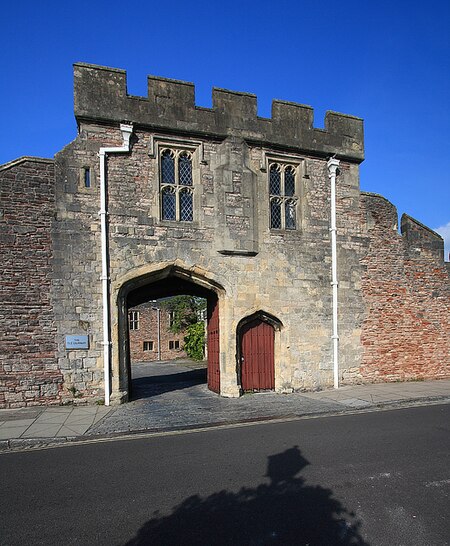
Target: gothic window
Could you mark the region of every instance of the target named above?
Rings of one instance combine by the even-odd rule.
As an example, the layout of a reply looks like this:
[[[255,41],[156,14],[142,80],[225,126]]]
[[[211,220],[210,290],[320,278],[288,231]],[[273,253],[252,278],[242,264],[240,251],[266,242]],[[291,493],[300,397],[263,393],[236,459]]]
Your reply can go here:
[[[277,229],[295,230],[297,226],[296,215],[297,198],[296,195],[296,171],[294,167],[290,165],[281,165],[277,163],[272,163],[269,167],[269,188],[270,210],[270,229]]]
[[[139,330],[139,322],[140,320],[139,311],[130,311],[129,316],[129,322],[130,330]]]
[[[191,222],[193,221],[193,188],[192,165],[192,157],[191,153],[183,150],[165,149],[161,151],[160,162],[160,188],[161,220]]]

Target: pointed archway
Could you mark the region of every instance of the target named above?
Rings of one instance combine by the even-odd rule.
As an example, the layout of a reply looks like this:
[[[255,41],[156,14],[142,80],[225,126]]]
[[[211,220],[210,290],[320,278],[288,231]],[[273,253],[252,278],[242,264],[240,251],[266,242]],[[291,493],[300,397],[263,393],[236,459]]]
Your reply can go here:
[[[281,322],[274,317],[262,311],[259,311],[243,319],[238,323],[237,332],[238,362],[238,374],[242,391],[247,392],[263,391],[275,389],[275,332],[280,330],[281,326]]]
[[[125,392],[125,399],[130,399],[132,386],[130,347],[128,324],[128,309],[152,300],[180,295],[190,295],[205,298],[207,302],[207,378],[208,389],[220,394],[220,356],[219,343],[220,333],[219,329],[220,323],[220,295],[224,293],[224,289],[219,285],[211,280],[175,265],[171,265],[149,273],[137,276],[125,282],[118,292],[118,335],[119,379],[120,391]]]

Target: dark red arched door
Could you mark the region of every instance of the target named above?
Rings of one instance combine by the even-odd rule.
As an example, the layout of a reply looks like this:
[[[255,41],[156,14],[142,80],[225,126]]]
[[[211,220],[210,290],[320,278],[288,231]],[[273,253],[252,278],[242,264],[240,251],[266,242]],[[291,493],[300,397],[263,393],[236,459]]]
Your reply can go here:
[[[212,392],[220,393],[220,369],[219,334],[219,305],[218,300],[216,297],[214,300],[208,301],[207,334],[208,365],[207,374],[207,379],[208,387]]]
[[[269,390],[274,389],[275,385],[274,376],[274,330],[273,326],[259,319],[255,319],[243,326],[241,330],[241,350],[240,354],[241,362],[241,386],[244,391],[250,391]]]

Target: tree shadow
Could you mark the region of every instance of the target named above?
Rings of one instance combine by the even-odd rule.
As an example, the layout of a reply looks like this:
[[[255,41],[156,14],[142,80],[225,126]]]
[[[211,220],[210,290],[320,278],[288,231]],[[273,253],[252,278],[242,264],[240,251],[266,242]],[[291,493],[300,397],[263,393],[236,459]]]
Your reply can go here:
[[[171,374],[150,376],[133,378],[131,388],[131,399],[135,400],[148,398],[170,392],[187,388],[207,382],[207,372],[206,368],[200,368]]]
[[[204,498],[194,494],[173,509],[170,515],[160,515],[158,511],[153,516],[125,546],[156,545],[245,545],[249,546],[282,545],[324,546],[329,545],[368,546],[360,534],[360,524],[354,513],[347,511],[337,499],[333,498],[331,490],[318,486],[305,485],[305,480],[296,475],[310,463],[301,455],[297,445],[285,451],[268,457],[267,478],[271,481],[252,488],[242,488],[236,493],[223,490]]]

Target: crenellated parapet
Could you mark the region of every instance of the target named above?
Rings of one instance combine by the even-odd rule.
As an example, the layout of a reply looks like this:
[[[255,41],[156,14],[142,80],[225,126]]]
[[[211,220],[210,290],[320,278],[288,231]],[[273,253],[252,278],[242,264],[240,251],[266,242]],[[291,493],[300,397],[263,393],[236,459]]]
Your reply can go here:
[[[419,254],[423,251],[427,251],[433,255],[438,260],[444,260],[444,242],[442,237],[437,233],[410,216],[404,213],[401,218],[401,232],[404,239],[410,252],[410,255]]]
[[[433,260],[444,263],[444,242],[441,236],[431,229],[410,216],[404,213],[401,218],[400,225],[400,233],[405,255],[409,259],[421,259],[425,256],[432,256]],[[377,194],[366,192],[361,192],[361,204],[364,212],[366,223],[366,228],[370,233],[374,228],[378,231],[377,235],[372,234],[372,237],[377,237],[381,241],[386,241],[396,239],[401,240],[398,231],[398,215],[397,208],[389,200],[382,196]]]
[[[79,122],[87,120],[108,123],[118,123],[126,120],[139,126],[158,131],[182,133],[202,137],[225,138],[230,135],[239,136],[249,142],[264,146],[287,149],[324,157],[335,154],[339,158],[358,163],[364,160],[363,119],[330,111],[326,112],[324,129],[313,128],[313,108],[290,102],[274,100],[272,104],[272,118],[262,118],[257,116],[257,97],[251,94],[213,88],[213,108],[195,106],[195,88],[193,83],[148,76],[148,97],[131,96],[127,94],[126,72],[122,70],[81,63],[75,63],[74,68],[74,100],[75,116]]]

